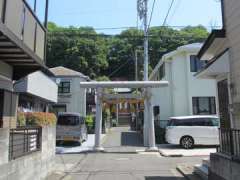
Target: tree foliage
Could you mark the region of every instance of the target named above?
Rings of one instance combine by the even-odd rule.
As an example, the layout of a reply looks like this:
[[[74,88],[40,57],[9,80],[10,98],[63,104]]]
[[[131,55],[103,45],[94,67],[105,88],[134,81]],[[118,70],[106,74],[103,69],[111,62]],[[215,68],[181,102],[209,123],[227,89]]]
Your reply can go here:
[[[139,78],[142,78],[143,66],[143,41],[144,37],[142,31],[133,28],[124,31],[118,35],[110,36],[96,33],[94,29],[90,27],[82,27],[78,28],[74,27],[60,27],[53,23],[49,23],[48,26],[49,32],[48,37],[47,60],[47,64],[49,67],[60,66],[64,66],[83,73],[94,79],[103,79],[122,78],[128,80],[133,80],[135,76],[135,60],[137,54],[138,62],[138,74]],[[179,30],[166,27],[153,27],[149,29],[149,54],[150,60],[149,71],[154,68],[162,56],[166,53],[174,50],[178,47],[187,44],[197,42],[202,42],[208,37],[208,31],[202,26],[193,27],[189,26]]]

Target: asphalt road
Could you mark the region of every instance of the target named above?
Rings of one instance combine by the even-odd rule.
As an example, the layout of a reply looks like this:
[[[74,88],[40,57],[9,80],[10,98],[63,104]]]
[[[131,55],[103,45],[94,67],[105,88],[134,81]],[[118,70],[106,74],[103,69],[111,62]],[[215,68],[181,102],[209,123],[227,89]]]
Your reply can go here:
[[[142,138],[137,133],[129,131],[128,128],[114,128],[106,137],[103,144],[106,151],[105,153],[96,153],[74,154],[57,155],[57,161],[56,172],[47,178],[49,180],[120,180],[185,180],[177,171],[176,168],[177,164],[196,164],[201,162],[201,158],[197,157],[171,158],[162,157],[159,153],[151,153],[141,152],[142,146]]]

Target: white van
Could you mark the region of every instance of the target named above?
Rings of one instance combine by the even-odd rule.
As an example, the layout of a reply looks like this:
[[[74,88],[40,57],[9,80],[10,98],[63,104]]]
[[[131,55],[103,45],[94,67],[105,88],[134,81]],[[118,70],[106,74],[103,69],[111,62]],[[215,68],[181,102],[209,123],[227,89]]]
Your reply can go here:
[[[57,142],[68,141],[70,141],[82,143],[82,142],[87,140],[88,135],[87,132],[87,128],[85,122],[85,118],[79,115],[81,114],[78,113],[59,113],[57,122],[56,137]]]
[[[174,117],[170,118],[170,120],[166,129],[166,141],[170,144],[174,144],[178,145],[180,144],[183,148],[188,149],[193,148],[195,144],[196,145],[219,145],[219,118],[216,116],[205,116],[199,115],[201,116],[184,116]]]

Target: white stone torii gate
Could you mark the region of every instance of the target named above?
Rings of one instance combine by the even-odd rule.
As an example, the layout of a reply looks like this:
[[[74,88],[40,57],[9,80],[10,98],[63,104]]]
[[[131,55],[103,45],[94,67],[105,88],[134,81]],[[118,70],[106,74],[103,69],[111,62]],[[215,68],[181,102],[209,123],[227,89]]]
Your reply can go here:
[[[144,145],[147,146],[149,151],[153,151],[157,150],[155,142],[154,118],[153,115],[153,107],[151,103],[151,88],[155,88],[164,87],[168,86],[168,81],[106,81],[108,82],[102,81],[104,82],[80,82],[80,88],[91,88],[96,89],[97,93],[96,104],[96,110],[95,131],[95,145],[94,147],[95,151],[103,151],[104,149],[101,145],[100,139],[101,141],[102,123],[102,100],[103,92],[102,90],[106,88],[144,88],[145,90],[145,95],[144,93],[145,101],[145,105],[144,128],[144,139],[147,139],[146,144],[144,141]]]

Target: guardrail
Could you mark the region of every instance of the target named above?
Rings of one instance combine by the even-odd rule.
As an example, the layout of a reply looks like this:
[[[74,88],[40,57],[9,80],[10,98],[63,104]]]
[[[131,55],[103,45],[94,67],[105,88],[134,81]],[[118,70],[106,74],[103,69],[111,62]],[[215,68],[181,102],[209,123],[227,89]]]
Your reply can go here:
[[[34,152],[42,150],[41,149],[41,144],[42,132],[42,128],[40,127],[24,127],[22,128],[12,129],[10,130],[9,145],[9,160],[13,160],[20,157],[30,154]]]
[[[46,33],[46,29],[43,24],[42,24],[38,18],[35,13],[26,1],[27,0],[0,0],[0,14],[2,23],[6,25],[9,30],[10,30],[32,50],[36,54],[43,60],[45,56],[45,49]]]
[[[240,130],[234,129],[221,129],[223,128],[219,129],[220,146],[218,147],[217,151],[221,153],[232,157],[232,158],[240,160]]]

